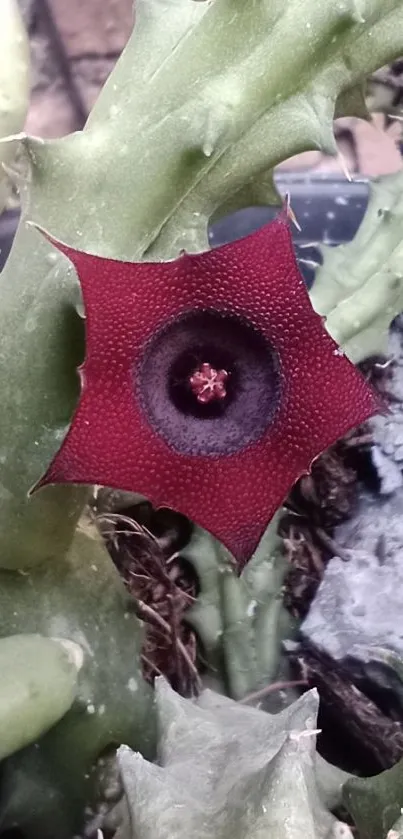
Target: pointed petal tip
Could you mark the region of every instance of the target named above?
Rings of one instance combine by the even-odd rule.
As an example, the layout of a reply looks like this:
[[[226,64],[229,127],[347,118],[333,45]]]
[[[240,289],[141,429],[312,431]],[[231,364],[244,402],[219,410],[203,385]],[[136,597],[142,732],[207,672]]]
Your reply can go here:
[[[296,217],[291,205],[291,198],[290,193],[286,193],[283,204],[282,212],[278,215],[281,217],[283,215],[289,226],[289,224],[291,221],[299,232],[303,231]],[[281,218],[278,219],[281,220]]]
[[[40,478],[28,489],[27,496],[29,498],[31,498],[43,489],[49,486],[55,485],[58,482],[54,480],[51,474],[52,467],[53,461],[50,466]]]
[[[69,246],[51,234],[49,232],[47,229],[38,223],[31,219],[27,219],[25,222],[26,226],[35,230],[39,233],[60,251],[68,253],[74,250]]]

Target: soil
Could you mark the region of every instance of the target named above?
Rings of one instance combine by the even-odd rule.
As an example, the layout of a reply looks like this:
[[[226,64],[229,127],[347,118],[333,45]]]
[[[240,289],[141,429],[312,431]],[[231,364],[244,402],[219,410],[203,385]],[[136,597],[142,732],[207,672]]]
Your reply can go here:
[[[157,675],[164,675],[176,691],[186,696],[194,695],[200,690],[201,684],[197,663],[198,655],[197,640],[195,634],[187,625],[184,619],[187,608],[194,602],[198,592],[198,583],[189,565],[185,564],[179,554],[191,535],[191,525],[184,517],[164,508],[156,512],[148,502],[121,507],[119,502],[123,494],[103,491],[98,506],[97,518],[113,560],[135,602],[139,618],[144,622],[146,629],[142,655],[143,676],[151,683]]]

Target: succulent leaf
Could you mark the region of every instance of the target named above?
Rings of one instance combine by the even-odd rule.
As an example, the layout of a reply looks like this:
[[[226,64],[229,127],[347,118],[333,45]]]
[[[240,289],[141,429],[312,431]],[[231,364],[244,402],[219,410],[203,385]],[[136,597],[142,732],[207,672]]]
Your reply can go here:
[[[389,326],[394,317],[403,310],[403,243],[402,234],[403,212],[403,171],[379,178],[372,182],[369,204],[361,226],[352,242],[335,248],[322,246],[324,259],[323,264],[317,271],[310,295],[315,310],[326,317],[326,329],[343,348],[349,358],[356,363],[372,355],[386,354]]]
[[[298,1],[260,0],[252,5],[219,0],[199,4],[186,0],[140,0],[136,5],[136,23],[132,38],[93,111],[85,131],[40,146],[33,140],[25,141],[31,157],[33,196],[45,190],[50,208],[58,208],[57,226],[51,228],[57,238],[101,255],[130,259],[175,257],[181,249],[205,250],[207,220],[225,206],[249,184],[272,170],[276,164],[298,152],[314,148],[336,154],[332,123],[336,101],[343,92],[359,86],[370,72],[401,54],[403,13],[400,0],[363,0],[359,14],[353,0],[335,4],[332,0],[310,5],[308,14]],[[33,220],[50,230],[46,207],[39,208]],[[75,214],[71,214],[71,201],[85,192],[85,208],[78,200]],[[114,165],[110,166],[110,149],[114,148]],[[122,213],[121,198],[124,194],[126,202]]]
[[[19,8],[17,0],[1,0],[0,7],[0,51],[1,57],[0,68],[0,213],[3,209],[7,198],[7,187],[4,167],[10,166],[16,151],[17,143],[2,143],[1,138],[17,134],[23,130],[29,102],[30,82],[30,51],[28,38]]]
[[[282,641],[291,630],[291,621],[282,604],[282,586],[287,567],[281,540],[277,532],[281,509],[272,519],[261,540],[257,549],[239,577],[231,557],[220,544],[206,531],[196,527],[189,543],[181,552],[184,559],[191,564],[197,575],[199,583],[199,592],[196,602],[186,611],[186,619],[195,631],[202,644],[202,654],[208,666],[207,682],[235,699],[240,699],[273,681],[278,674]]]
[[[2,403],[0,417],[0,567],[13,569],[29,567],[47,560],[55,560],[68,549],[87,494],[86,488],[59,487],[53,488],[34,498],[28,500],[28,490],[37,479],[45,462],[49,460],[65,434],[78,392],[79,385],[76,369],[82,358],[84,350],[83,324],[75,309],[78,287],[72,269],[65,271],[63,259],[33,231],[22,225],[19,229],[6,267],[1,276],[0,326],[2,363],[0,369]]]
[[[403,759],[396,764],[396,765],[374,777],[366,778],[351,778],[345,785],[343,789],[343,803],[352,816],[359,832],[360,839],[379,839],[383,837],[390,839],[399,839],[393,835],[392,829],[401,816],[403,804]],[[392,830],[389,838],[388,830]]]
[[[2,790],[0,802],[0,831],[18,825],[27,839],[69,839],[80,826],[83,809],[91,793],[92,771],[96,760],[106,748],[126,741],[152,758],[155,750],[155,724],[151,689],[143,682],[139,663],[141,631],[129,598],[99,538],[89,526],[78,530],[68,555],[25,572],[0,571],[0,636],[6,636],[0,643],[0,663],[2,645],[8,641],[7,636],[19,633],[41,633],[43,645],[56,643],[46,639],[57,638],[80,646],[84,653],[83,665],[79,673],[76,701],[62,719],[34,744],[10,756],[2,765]],[[49,652],[40,664],[35,658],[31,663],[38,669],[38,678],[47,667],[51,678]],[[55,685],[49,692],[49,713],[58,696]],[[39,695],[32,699],[32,714],[44,699]],[[20,660],[16,658],[15,678],[22,678]],[[3,705],[0,703],[0,730],[3,730]]]
[[[55,639],[51,639],[32,634],[21,634],[0,638],[0,670],[1,674],[0,695],[0,759],[2,760],[10,754],[34,742],[62,718],[72,705],[76,695],[77,675],[82,663],[83,653],[79,646],[72,642],[61,643]]]

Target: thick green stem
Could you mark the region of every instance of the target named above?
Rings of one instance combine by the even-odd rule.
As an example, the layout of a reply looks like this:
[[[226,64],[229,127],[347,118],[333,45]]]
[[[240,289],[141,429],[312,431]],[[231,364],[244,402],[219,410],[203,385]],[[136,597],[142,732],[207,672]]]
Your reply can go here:
[[[402,236],[403,202],[402,195],[403,171],[382,177],[372,183],[369,205],[363,221],[352,243],[334,248],[323,246],[323,265],[317,270],[314,283],[310,292],[312,304],[318,312],[326,317],[326,326],[330,334],[342,347],[351,360],[357,363],[371,356],[387,354],[388,348],[388,336],[390,323],[403,309],[403,245]]]
[[[2,766],[2,793],[0,803],[0,831],[18,825],[27,839],[70,839],[80,827],[83,809],[92,792],[94,763],[105,750],[124,742],[153,758],[155,754],[155,716],[151,689],[142,679],[140,661],[142,631],[134,610],[133,600],[127,593],[100,538],[92,527],[79,528],[67,555],[21,573],[0,570],[0,666],[3,644],[11,643],[6,636],[21,633],[21,655],[24,650],[24,635],[36,632],[42,636],[41,643],[50,645],[53,638],[83,650],[83,663],[78,676],[75,701],[71,708],[71,692],[65,703],[68,684],[63,687],[60,674],[57,686],[55,664],[43,657],[39,663],[31,655],[31,666],[38,668],[30,674],[42,683],[26,708],[21,708],[20,729],[31,733],[39,721],[45,731],[53,723],[58,722],[33,745],[28,745],[30,736],[18,744],[27,746],[9,757]],[[20,664],[16,658],[15,669],[9,661],[8,679],[11,684],[30,682],[29,665],[24,678]],[[17,708],[18,694],[15,695],[14,708],[6,705],[3,719],[0,690],[0,746],[1,732]],[[45,670],[47,679],[54,682],[45,698],[43,691]]]
[[[81,648],[73,642],[63,642],[31,634],[21,634],[0,639],[0,670],[1,674],[0,693],[0,760],[34,742],[62,718],[70,708],[77,694],[77,675],[83,661],[84,654]]]
[[[0,138],[15,134],[22,131],[28,110],[30,81],[29,76],[30,65],[29,56],[29,42],[23,23],[17,0],[1,0],[0,9]],[[7,180],[4,167],[10,165],[16,150],[16,143],[2,143],[0,147],[0,211],[2,211],[7,198]]]

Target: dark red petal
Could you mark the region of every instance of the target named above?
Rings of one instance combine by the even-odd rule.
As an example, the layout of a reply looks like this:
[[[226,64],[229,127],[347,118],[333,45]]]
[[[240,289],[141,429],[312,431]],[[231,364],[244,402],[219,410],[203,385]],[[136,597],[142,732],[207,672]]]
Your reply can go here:
[[[293,485],[323,450],[348,431],[382,408],[377,397],[326,332],[321,319],[313,310],[295,259],[288,223],[283,213],[274,221],[247,238],[206,253],[181,256],[178,260],[164,263],[124,263],[83,253],[53,240],[54,244],[73,261],[81,282],[86,313],[87,347],[83,368],[81,398],[66,439],[38,486],[63,482],[99,484],[142,493],[157,506],[165,505],[179,510],[210,531],[228,547],[242,564],[250,557],[266,525]],[[226,440],[202,455],[208,441],[199,446],[196,433],[194,454],[179,440],[172,446],[144,408],[143,391],[149,385],[138,374],[146,349],[161,329],[188,314],[205,311],[240,318],[274,347],[278,364],[279,396],[268,411],[267,394],[261,391],[255,406],[257,437],[244,446]],[[158,380],[158,371],[150,367],[150,388],[158,387],[166,400],[166,382]]]

